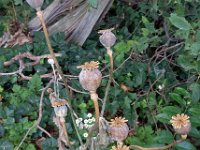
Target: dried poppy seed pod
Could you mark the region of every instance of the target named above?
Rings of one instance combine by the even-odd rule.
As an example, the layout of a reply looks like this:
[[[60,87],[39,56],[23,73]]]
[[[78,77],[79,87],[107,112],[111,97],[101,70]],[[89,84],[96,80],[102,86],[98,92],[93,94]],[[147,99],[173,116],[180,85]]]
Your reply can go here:
[[[60,106],[58,107],[54,107],[54,109],[56,116],[63,118],[64,117],[67,115],[67,107],[65,106]]]
[[[98,70],[99,64],[99,62],[90,61],[92,62],[87,62],[83,65],[77,67],[77,68],[81,68],[82,69],[79,75],[79,81],[83,88],[88,91],[93,92],[93,91],[95,92],[96,90],[100,85],[102,79],[102,75],[99,69]]]
[[[111,120],[110,124],[108,128],[108,133],[110,133],[111,137],[116,141],[119,143],[123,143],[121,142],[128,136],[129,130],[127,123],[125,122],[129,121],[124,119],[126,118],[119,117],[115,117],[115,119],[111,119]]]
[[[111,32],[113,29],[112,27],[112,29],[102,30],[101,29],[98,33],[102,34],[99,38],[100,43],[105,47],[108,48],[106,47],[111,47],[115,44],[116,40],[116,36]]]
[[[40,10],[43,4],[43,1],[45,0],[26,0],[27,2],[30,6],[38,11]]]
[[[189,120],[189,116],[188,116],[184,114],[177,114],[176,116],[172,116],[172,119],[169,121],[171,122],[174,129],[176,133],[183,135],[184,138],[186,134],[187,135],[191,129],[191,124]]]

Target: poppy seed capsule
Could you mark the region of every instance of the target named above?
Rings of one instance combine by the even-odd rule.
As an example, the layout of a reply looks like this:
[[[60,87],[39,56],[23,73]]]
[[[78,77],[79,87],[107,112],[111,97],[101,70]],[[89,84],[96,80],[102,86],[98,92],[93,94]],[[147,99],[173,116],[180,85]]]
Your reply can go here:
[[[191,124],[189,121],[188,123],[180,128],[174,128],[175,132],[179,134],[184,135],[188,134],[191,129]]]
[[[67,107],[65,106],[60,106],[58,107],[54,107],[54,109],[56,116],[61,117],[65,117],[67,114]]]
[[[96,90],[100,85],[102,79],[102,75],[98,68],[99,62],[98,62],[90,61],[92,62],[87,62],[83,65],[77,67],[77,68],[81,68],[82,69],[79,75],[79,81],[82,87],[86,90],[91,92],[96,91]]]
[[[114,140],[120,143],[128,136],[129,130],[127,123],[125,122],[129,121],[124,119],[126,118],[119,117],[115,117],[115,119],[111,119],[111,122],[108,128],[108,132],[111,136],[113,139]]]
[[[106,30],[102,30],[98,32],[101,34],[102,34],[99,38],[100,43],[105,47],[111,47],[115,44],[116,40],[116,36],[111,32],[112,30],[113,29],[108,29]]]
[[[174,129],[176,133],[183,135],[187,135],[191,129],[191,124],[189,118],[190,117],[185,114],[177,114],[176,116],[172,116],[172,119],[169,121],[171,122]]]
[[[43,1],[45,0],[26,0],[27,2],[30,6],[38,11],[39,11],[43,4]]]

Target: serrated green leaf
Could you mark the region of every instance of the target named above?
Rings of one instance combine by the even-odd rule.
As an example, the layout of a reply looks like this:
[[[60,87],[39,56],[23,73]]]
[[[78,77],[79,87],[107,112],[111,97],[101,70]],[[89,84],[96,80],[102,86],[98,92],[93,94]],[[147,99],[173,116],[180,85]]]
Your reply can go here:
[[[177,14],[173,13],[172,13],[169,18],[170,21],[173,25],[182,30],[190,30],[192,28],[189,22],[183,17],[177,16]]]

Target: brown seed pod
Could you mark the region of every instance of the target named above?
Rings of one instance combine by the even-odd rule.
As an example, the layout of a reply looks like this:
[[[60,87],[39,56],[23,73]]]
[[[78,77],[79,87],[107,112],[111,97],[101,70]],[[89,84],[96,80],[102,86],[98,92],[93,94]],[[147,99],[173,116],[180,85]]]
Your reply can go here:
[[[86,90],[91,92],[96,91],[96,90],[100,85],[102,79],[102,75],[99,69],[98,68],[99,62],[91,61],[92,62],[87,62],[83,65],[77,67],[77,68],[81,68],[82,69],[79,75],[79,81],[83,88]]]
[[[115,117],[115,119],[111,119],[111,120],[110,124],[108,128],[108,132],[114,140],[118,142],[119,143],[120,143],[128,136],[129,130],[127,123],[125,122],[129,121],[124,119],[126,118],[119,117]]]
[[[45,0],[26,0],[29,5],[33,8],[37,10],[37,11],[40,10],[41,6],[42,8],[43,2]]]
[[[191,129],[191,124],[189,120],[189,116],[188,116],[184,114],[177,114],[176,116],[172,116],[172,119],[169,121],[171,122],[174,129],[176,133],[183,135],[187,135],[188,133]]]
[[[112,28],[113,29],[101,30],[97,33],[103,34],[99,37],[99,40],[104,47],[111,47],[115,44],[116,40],[116,37],[111,31],[114,29]]]
[[[54,107],[54,109],[56,116],[61,117],[65,117],[67,114],[67,107],[65,106],[60,106],[58,107]]]

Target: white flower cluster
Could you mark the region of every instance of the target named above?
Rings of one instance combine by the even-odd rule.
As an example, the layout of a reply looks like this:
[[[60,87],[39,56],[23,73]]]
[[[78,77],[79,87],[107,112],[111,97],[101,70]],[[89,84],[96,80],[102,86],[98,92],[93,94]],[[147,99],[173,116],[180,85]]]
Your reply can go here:
[[[93,115],[90,113],[88,113],[87,116],[87,118],[83,120],[83,118],[80,118],[76,119],[76,123],[79,128],[81,129],[86,128],[87,129],[93,126],[95,122],[95,118],[91,116]]]

